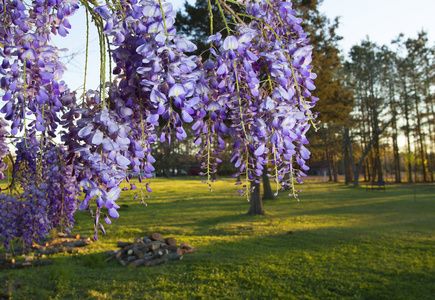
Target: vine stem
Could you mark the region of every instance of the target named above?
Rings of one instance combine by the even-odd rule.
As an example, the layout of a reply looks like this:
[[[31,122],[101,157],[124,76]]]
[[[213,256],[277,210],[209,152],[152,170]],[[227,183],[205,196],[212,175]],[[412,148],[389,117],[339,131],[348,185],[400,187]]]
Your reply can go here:
[[[224,2],[220,0],[218,0],[222,6],[227,12],[228,14],[232,16],[234,21],[235,21],[236,24],[236,20],[234,20],[234,18],[236,18],[238,22],[244,26],[245,27],[247,27],[246,23],[235,13],[231,7]]]
[[[213,23],[213,16],[211,0],[208,0],[208,5],[210,20],[210,34],[212,35],[214,34]],[[212,46],[212,41],[211,43],[211,48]]]
[[[167,26],[166,23],[164,11],[162,4],[162,2],[163,1],[159,0],[159,5],[161,10],[163,21],[165,32],[166,36],[168,36]]]
[[[23,106],[25,105],[26,93],[26,89],[27,85],[26,80],[26,61],[25,59],[23,66],[23,98],[24,96]],[[26,118],[27,117],[23,116],[24,134],[24,139],[26,148],[28,147],[27,144],[27,133]]]
[[[247,142],[248,136],[243,118],[244,114],[243,113],[242,103],[240,95],[240,90],[239,79],[237,69],[237,64],[235,60],[233,60],[236,83],[238,101],[239,103],[239,107],[241,123],[244,135],[245,135],[245,145]],[[249,162],[249,147],[246,148],[248,148],[246,152],[247,154],[246,160],[246,164],[245,169],[246,167],[246,181],[245,179],[247,195],[248,197],[249,193],[249,188],[247,184],[249,180],[248,176]]]
[[[291,184],[291,185],[293,196],[296,199],[298,199],[297,196],[295,189],[294,179],[293,172],[293,157],[291,158],[290,167]]]
[[[82,105],[84,106],[85,102],[86,92],[87,70],[88,66],[89,48],[89,36],[90,32],[89,23],[89,13],[88,8],[89,7],[85,6],[86,14],[86,26],[87,24],[86,39],[85,58],[85,67],[84,76],[83,95],[83,101]]]
[[[216,3],[218,7],[220,12],[221,12],[222,18],[224,22],[228,35],[232,34],[230,33],[230,29],[227,22],[225,15],[225,14],[220,3],[222,2],[220,0],[216,0]]]
[[[210,159],[211,153],[210,155],[211,149],[211,143],[210,130],[211,132],[210,117],[208,121],[207,136],[207,183],[211,188],[211,183],[210,176],[211,178],[210,171]]]

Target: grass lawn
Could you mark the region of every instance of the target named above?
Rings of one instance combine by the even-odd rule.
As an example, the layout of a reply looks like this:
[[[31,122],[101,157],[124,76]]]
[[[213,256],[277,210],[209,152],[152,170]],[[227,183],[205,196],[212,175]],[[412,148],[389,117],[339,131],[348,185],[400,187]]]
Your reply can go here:
[[[91,244],[89,253],[71,255],[63,254],[53,256],[54,265],[42,267],[16,270],[0,270],[0,293],[9,293],[13,299],[420,299],[435,299],[435,185],[419,185],[415,188],[409,185],[387,186],[386,192],[366,192],[364,188],[352,188],[337,184],[313,183],[306,184],[298,202],[282,193],[277,200],[265,202],[266,216],[247,216],[249,204],[237,194],[233,178],[221,178],[215,183],[213,194],[198,178],[168,179],[151,179],[152,195],[147,207],[133,200],[133,193],[127,191],[118,202],[123,207],[119,210],[121,217],[106,228],[107,235],[100,234],[98,243]],[[105,263],[105,251],[116,249],[117,240],[132,241],[134,237],[146,236],[153,232],[158,232],[189,243],[198,248],[199,252],[186,255],[182,261],[171,261],[167,264],[150,268],[136,268],[124,267],[115,262]],[[77,222],[73,232],[85,236],[93,236],[93,222],[88,213],[80,211],[75,214]]]

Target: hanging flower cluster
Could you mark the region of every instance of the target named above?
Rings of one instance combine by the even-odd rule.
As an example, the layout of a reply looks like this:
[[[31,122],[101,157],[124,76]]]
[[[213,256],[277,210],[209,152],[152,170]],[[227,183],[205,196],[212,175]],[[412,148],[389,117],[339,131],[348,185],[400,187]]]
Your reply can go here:
[[[18,190],[13,196],[11,191],[10,196],[5,193],[0,194],[0,207],[1,211],[0,226],[0,234],[4,247],[9,250],[9,243],[18,238],[22,239],[25,244],[31,245],[32,241],[41,239],[49,233],[50,227],[46,209],[47,205],[45,194],[47,186],[36,179],[38,175],[37,170],[37,161],[39,145],[35,140],[30,139],[26,142],[23,138],[20,142],[16,143],[17,150],[13,173],[17,188],[21,187],[23,191],[21,194]]]
[[[57,228],[65,232],[70,232],[74,223],[73,215],[76,210],[78,196],[80,191],[75,177],[72,173],[72,166],[65,165],[66,153],[62,148],[52,144],[47,144],[45,151],[41,152],[40,144],[32,135],[26,139],[22,139],[15,144],[17,148],[13,174],[14,182],[9,186],[10,194],[0,193],[0,206],[1,210],[0,233],[4,246],[8,248],[10,242],[17,238],[22,239],[27,245],[31,245],[32,241],[44,238],[52,228]]]
[[[308,41],[307,36],[300,25],[301,19],[296,18],[289,2],[266,0],[261,1],[251,1],[246,4],[246,14],[239,14],[250,22],[241,21],[233,34],[228,27],[228,35],[224,40],[219,32],[208,39],[212,44],[211,53],[215,58],[204,65],[209,71],[208,87],[212,96],[208,103],[209,121],[201,120],[194,125],[195,134],[207,137],[203,143],[203,149],[208,149],[211,142],[209,133],[210,129],[216,134],[220,147],[224,144],[222,138],[228,131],[234,140],[232,161],[239,171],[235,176],[245,175],[246,182],[251,181],[258,182],[267,164],[272,163],[275,169],[274,177],[277,183],[277,193],[280,188],[288,186],[292,189],[295,197],[294,182],[305,175],[302,170],[309,170],[305,163],[310,154],[304,145],[308,143],[305,135],[315,117],[310,110],[318,99],[310,96],[315,87],[312,80],[317,77],[310,69],[312,46],[307,45]],[[238,191],[242,195],[249,195],[250,189],[245,185],[246,189]],[[229,132],[223,121],[230,118],[231,126]],[[296,170],[294,162],[301,168]],[[206,171],[211,168],[207,164]],[[210,166],[215,169],[215,164]]]
[[[211,57],[203,63],[201,57],[187,55],[197,47],[178,35],[174,27],[175,15],[172,4],[156,0],[127,0],[107,1],[101,5],[93,1],[80,1],[92,17],[99,30],[101,53],[101,85],[95,90],[87,90],[80,98],[60,80],[66,68],[59,60],[59,49],[49,44],[51,34],[67,35],[70,27],[68,19],[79,6],[79,0],[34,0],[29,7],[19,0],[5,0],[0,5],[0,55],[3,59],[0,69],[4,106],[0,110],[11,123],[11,136],[24,131],[24,137],[19,141],[14,171],[15,181],[25,192],[14,196],[1,194],[0,203],[4,216],[0,224],[0,233],[6,246],[14,238],[19,237],[27,242],[44,236],[50,228],[59,227],[68,232],[74,224],[73,214],[76,209],[89,210],[95,219],[95,240],[98,228],[105,233],[101,218],[108,224],[119,217],[117,201],[121,192],[120,184],[137,174],[141,182],[152,175],[155,160],[151,152],[151,144],[158,142],[170,143],[173,133],[178,140],[186,138],[185,126],[191,126],[194,131],[196,145],[201,146],[200,157],[204,158],[203,167],[209,186],[211,176],[220,162],[219,155],[225,148],[224,138],[229,135],[234,139],[232,161],[238,170],[237,175],[245,175],[246,189],[238,191],[243,195],[249,195],[248,181],[257,182],[268,164],[274,165],[277,189],[290,186],[296,196],[294,182],[303,176],[310,153],[304,145],[308,143],[305,135],[316,116],[311,110],[318,98],[311,96],[316,75],[311,71],[311,47],[290,2],[272,0],[238,1],[247,11],[237,16],[239,23],[224,39],[220,33],[209,36]],[[0,157],[7,154],[5,122],[0,119]],[[26,217],[33,224],[26,234],[16,231]],[[65,147],[54,145],[51,139],[58,135],[57,129],[61,129],[60,134]],[[106,68],[113,63],[110,78],[106,78]],[[147,196],[140,185],[141,202]],[[223,15],[222,0],[215,0]],[[79,203],[78,196],[81,190],[84,199]],[[144,183],[146,191],[150,193],[149,183]],[[137,190],[132,183],[128,189]]]
[[[59,60],[59,51],[55,46],[49,45],[51,34],[67,35],[67,29],[71,28],[68,19],[78,7],[78,0],[33,1],[30,9],[19,0],[7,1],[0,3],[0,14],[4,17],[1,19],[0,44],[4,46],[0,51],[0,55],[3,59],[0,69],[1,79],[1,87],[5,92],[2,98],[5,103],[0,111],[4,114],[6,120],[12,121],[11,134],[14,135],[23,130],[30,133],[34,131],[46,132],[54,138],[57,126],[58,118],[56,114],[60,111],[62,104],[59,98],[66,89],[63,83],[59,82],[66,68]]]
[[[104,83],[100,91],[88,91],[83,107],[77,107],[65,115],[65,120],[79,113],[78,122],[69,122],[69,133],[64,137],[73,152],[78,154],[76,165],[79,175],[80,184],[86,196],[79,209],[90,209],[90,201],[96,198],[95,228],[105,229],[99,221],[102,209],[107,210],[105,217],[106,223],[111,223],[110,218],[118,218],[118,206],[115,201],[120,197],[120,183],[131,178],[134,173],[138,174],[139,179],[151,177],[155,160],[151,154],[151,146],[158,138],[153,130],[155,126],[162,126],[160,141],[170,143],[171,132],[175,131],[176,137],[181,140],[187,136],[182,124],[191,122],[199,116],[197,99],[191,99],[201,72],[197,70],[197,57],[183,54],[195,50],[195,45],[183,38],[177,36],[173,27],[175,14],[170,3],[159,4],[155,1],[142,1],[138,3],[123,1],[115,12],[107,5],[97,7],[95,11],[104,23],[103,34],[109,38],[112,57],[115,64],[113,74],[117,76],[113,82]],[[130,189],[137,189],[133,184]],[[151,191],[147,184],[146,191]]]
[[[78,7],[78,0],[32,1],[31,5],[19,0],[5,0],[0,3],[0,55],[2,59],[0,69],[0,87],[4,90],[2,98],[4,105],[0,110],[6,120],[11,122],[10,135],[14,136],[20,133],[25,136],[16,144],[17,150],[14,166],[12,183],[9,187],[11,195],[2,195],[2,222],[0,226],[0,236],[6,247],[14,238],[20,238],[29,246],[34,239],[43,238],[51,228],[58,225],[54,219],[50,221],[47,214],[50,207],[50,195],[55,195],[56,184],[47,184],[42,165],[44,158],[41,148],[48,143],[47,137],[56,137],[56,130],[60,121],[57,114],[63,110],[61,98],[69,90],[60,80],[66,68],[59,60],[59,49],[49,44],[52,34],[67,35],[70,26],[68,19]],[[4,128],[6,122],[2,119],[0,126],[2,139],[0,156],[6,155],[9,149],[4,143],[6,132]],[[69,214],[58,211],[54,214],[58,218],[72,218],[74,208]],[[78,200],[73,196],[67,200],[70,207]],[[71,176],[64,174],[60,171],[63,180],[71,180]],[[1,170],[6,168],[2,163]],[[54,201],[64,201],[60,198]],[[41,136],[37,137],[37,131]]]
[[[80,193],[80,188],[78,185],[72,164],[68,165],[66,163],[67,153],[63,148],[50,143],[43,152],[42,173],[47,192],[45,196],[47,208],[46,209],[47,217],[50,222],[50,228],[58,228],[61,232],[70,233],[74,224],[74,214],[77,209],[78,202],[77,200]]]

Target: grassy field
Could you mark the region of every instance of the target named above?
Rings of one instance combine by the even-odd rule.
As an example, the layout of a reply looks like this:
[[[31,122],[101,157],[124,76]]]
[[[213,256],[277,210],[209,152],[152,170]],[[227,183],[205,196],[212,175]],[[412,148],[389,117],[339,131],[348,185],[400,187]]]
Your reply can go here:
[[[237,196],[234,179],[221,179],[215,184],[213,194],[196,178],[179,179],[153,179],[151,186],[154,191],[147,207],[132,199],[132,193],[126,192],[119,201],[121,217],[106,228],[107,236],[100,234],[98,243],[91,245],[89,254],[55,255],[53,266],[16,270],[1,270],[0,275],[0,292],[10,294],[13,299],[420,299],[435,299],[435,185],[408,186],[410,185],[387,186],[386,192],[366,192],[364,188],[352,188],[337,184],[313,183],[305,184],[300,203],[282,193],[277,200],[265,202],[266,216],[246,216],[249,205],[244,199]],[[182,261],[173,261],[161,266],[134,269],[122,266],[115,262],[105,263],[105,251],[114,250],[117,240],[131,241],[135,237],[148,235],[153,231],[193,244],[200,251],[186,255]],[[84,236],[92,236],[92,220],[87,213],[77,212],[74,232]]]

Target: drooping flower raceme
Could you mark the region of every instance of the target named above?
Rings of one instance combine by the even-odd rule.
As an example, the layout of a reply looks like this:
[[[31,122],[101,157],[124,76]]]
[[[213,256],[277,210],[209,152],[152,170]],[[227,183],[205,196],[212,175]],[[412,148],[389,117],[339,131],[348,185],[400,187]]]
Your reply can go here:
[[[55,228],[67,233],[71,230],[74,223],[73,215],[76,210],[80,191],[72,171],[72,165],[66,165],[66,153],[64,149],[51,143],[47,144],[47,149],[40,149],[41,143],[29,135],[26,140],[22,139],[15,144],[17,148],[13,172],[14,180],[9,187],[10,196],[5,193],[0,194],[0,205],[1,209],[0,232],[4,246],[8,249],[10,242],[18,238],[22,239],[28,247],[32,241],[42,239],[48,234],[50,229]]]
[[[225,134],[227,126],[222,126],[222,120],[228,118],[231,124],[229,132],[234,139],[232,161],[239,170],[238,175],[244,174],[247,181],[258,181],[268,163],[274,164],[274,175],[278,188],[289,186],[293,189],[293,195],[296,196],[294,182],[305,175],[302,170],[309,170],[305,163],[310,154],[304,145],[308,143],[305,135],[315,117],[311,110],[317,100],[310,91],[316,89],[312,81],[317,77],[310,69],[312,46],[309,46],[307,36],[300,25],[301,19],[296,18],[289,2],[264,0],[249,2],[246,6],[246,14],[242,14],[249,22],[245,24],[239,24],[234,35],[228,35],[224,40],[219,32],[208,39],[212,44],[211,52],[215,62],[210,64],[209,94],[213,95],[208,106],[209,116],[208,124],[202,120],[194,126],[195,134],[202,135],[211,127],[217,130],[219,138]],[[239,190],[241,194],[250,194],[247,185],[245,190]],[[299,165],[300,169],[296,170],[295,165]]]
[[[78,7],[78,0],[33,1],[30,10],[19,0],[6,0],[0,4],[1,23],[0,36],[0,44],[4,46],[0,51],[0,55],[3,59],[0,69],[1,79],[1,88],[5,91],[2,99],[5,103],[0,111],[4,114],[6,120],[12,121],[11,134],[14,135],[23,130],[31,132],[35,131],[44,132],[54,138],[58,120],[57,114],[62,107],[60,96],[67,89],[60,80],[66,68],[59,60],[59,51],[56,47],[49,44],[52,34],[58,34],[65,37],[71,27],[67,18],[72,15]]]
[[[194,56],[187,56],[185,52],[193,51],[196,47],[190,42],[176,35],[176,31],[173,27],[175,14],[170,3],[161,4],[157,1],[122,1],[115,11],[108,4],[97,7],[95,11],[104,23],[103,34],[109,37],[112,57],[115,64],[113,72],[116,77],[114,81],[105,83],[98,91],[88,91],[83,106],[74,108],[64,115],[65,123],[69,129],[64,136],[70,150],[77,154],[76,169],[79,173],[78,179],[86,197],[78,208],[83,209],[91,209],[91,202],[96,201],[95,228],[105,229],[99,220],[103,211],[107,211],[106,222],[111,223],[110,218],[117,218],[119,206],[115,203],[121,193],[120,183],[131,178],[132,174],[138,174],[140,180],[150,177],[154,169],[152,165],[155,160],[151,154],[151,144],[157,141],[170,143],[171,131],[180,140],[187,136],[183,126],[200,117],[200,101],[194,97],[197,82],[202,74],[198,58]],[[155,134],[154,126],[160,126],[160,138]],[[81,117],[75,122],[72,117],[78,113]],[[132,184],[131,189],[137,189]],[[146,191],[150,190],[146,184]]]
[[[0,226],[1,238],[7,248],[10,241],[20,237],[29,246],[34,239],[43,238],[51,228],[56,227],[64,220],[72,225],[71,220],[77,198],[77,189],[70,189],[70,197],[52,198],[59,195],[56,190],[67,186],[56,183],[53,174],[47,175],[52,182],[48,182],[43,163],[51,160],[42,154],[51,136],[55,138],[59,120],[58,113],[64,108],[60,97],[69,92],[66,86],[60,80],[66,68],[59,60],[59,49],[49,44],[52,34],[66,36],[70,27],[68,19],[78,7],[78,0],[32,1],[30,6],[19,0],[0,2],[0,45],[0,55],[2,59],[0,69],[1,78],[0,85],[4,92],[2,98],[4,104],[0,111],[4,114],[7,121],[11,121],[11,136],[23,131],[24,138],[16,144],[17,150],[13,172],[14,179],[8,189],[15,195],[2,196],[2,222]],[[58,169],[57,178],[62,181],[74,181],[74,177]],[[58,211],[52,201],[64,201],[62,206]],[[2,143],[1,156],[6,154],[7,148]],[[65,231],[71,230],[71,226],[62,226]],[[2,121],[2,137],[5,133],[3,127],[6,123]],[[48,210],[53,211],[49,220]],[[42,133],[41,137],[37,137],[36,132]]]

